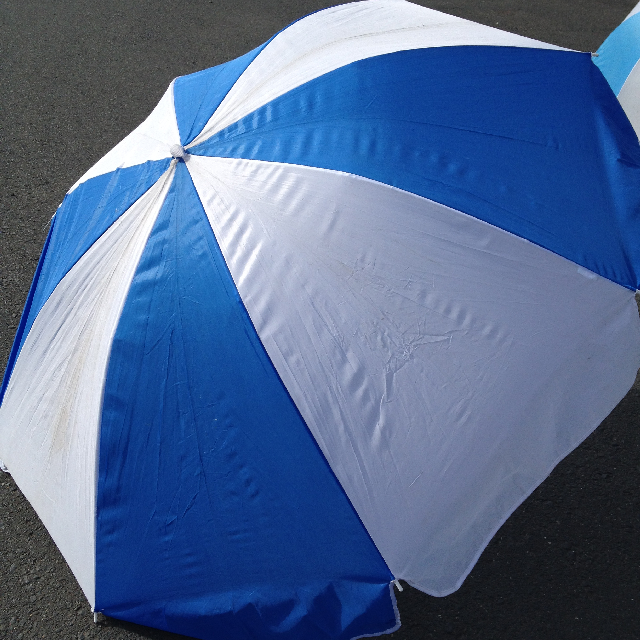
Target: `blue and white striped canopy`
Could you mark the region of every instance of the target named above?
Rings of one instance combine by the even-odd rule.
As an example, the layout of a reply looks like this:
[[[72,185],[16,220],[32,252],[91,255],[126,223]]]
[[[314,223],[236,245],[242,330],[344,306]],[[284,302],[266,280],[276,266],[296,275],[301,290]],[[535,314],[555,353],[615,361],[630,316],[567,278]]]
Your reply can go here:
[[[398,628],[392,581],[401,579],[434,596],[456,591],[497,529],[561,459],[594,430],[630,388],[640,364],[640,322],[634,298],[640,275],[640,147],[628,120],[589,53],[569,51],[396,0],[368,0],[315,12],[239,59],[174,81],[152,114],[73,186],[55,214],[12,351],[0,395],[0,456],[50,532],[96,612],[200,638],[348,639]]]

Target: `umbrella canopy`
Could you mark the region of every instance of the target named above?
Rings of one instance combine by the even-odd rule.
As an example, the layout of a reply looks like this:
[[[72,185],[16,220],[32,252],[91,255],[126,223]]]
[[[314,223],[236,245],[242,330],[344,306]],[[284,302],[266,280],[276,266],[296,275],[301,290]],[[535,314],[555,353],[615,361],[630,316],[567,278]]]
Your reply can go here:
[[[294,24],[243,58],[175,81],[147,120],[76,183],[55,215],[4,378],[0,411],[0,455],[51,533],[95,609],[112,616],[200,637],[348,638],[393,629],[398,623],[390,583],[396,577],[437,596],[458,588],[494,532],[557,463],[596,427],[632,385],[640,359],[639,324],[634,298],[638,282],[639,147],[629,123],[589,57],[394,0],[355,3],[321,11]]]
[[[594,60],[614,91],[634,128],[636,133],[640,133],[640,66],[638,62],[640,58],[640,2],[616,29],[611,34],[600,47]]]

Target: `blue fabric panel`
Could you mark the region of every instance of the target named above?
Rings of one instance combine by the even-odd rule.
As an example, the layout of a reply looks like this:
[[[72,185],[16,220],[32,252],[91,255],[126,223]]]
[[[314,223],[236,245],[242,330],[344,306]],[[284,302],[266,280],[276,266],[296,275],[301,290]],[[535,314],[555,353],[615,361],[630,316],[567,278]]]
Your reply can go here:
[[[398,52],[353,63],[307,83],[269,103],[192,149],[192,154],[264,160],[326,168],[364,176],[445,204],[531,241],[629,288],[637,289],[640,270],[640,146],[628,120],[599,70],[593,65],[589,54],[526,48],[465,46],[436,48]]]
[[[64,198],[54,217],[27,300],[0,391],[0,404],[17,357],[38,313],[60,281],[91,246],[121,214],[149,189],[168,168],[171,158],[164,160],[149,162],[95,177],[83,183]]]
[[[594,62],[598,66],[614,92],[617,96],[633,68],[640,58],[640,12],[622,22],[609,36],[598,50],[598,57],[594,57]]]
[[[269,360],[240,299],[184,163],[180,162],[172,185],[139,264],[114,339],[105,386],[100,439],[96,548],[96,609],[111,616],[201,638],[279,638],[294,639],[346,638],[387,630],[396,623],[389,587],[390,573],[325,460]]]
[[[235,82],[266,45],[265,43],[244,55],[226,63],[196,73],[176,78],[174,85],[174,102],[175,110],[181,142],[183,146],[191,142],[202,130]]]

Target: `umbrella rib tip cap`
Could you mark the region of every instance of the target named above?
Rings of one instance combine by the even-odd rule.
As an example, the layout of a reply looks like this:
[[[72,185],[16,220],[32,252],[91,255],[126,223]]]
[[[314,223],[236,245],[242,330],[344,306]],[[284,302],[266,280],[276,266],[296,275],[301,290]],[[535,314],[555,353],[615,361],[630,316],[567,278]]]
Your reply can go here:
[[[185,160],[188,153],[181,144],[175,144],[170,147],[170,152],[173,158]]]

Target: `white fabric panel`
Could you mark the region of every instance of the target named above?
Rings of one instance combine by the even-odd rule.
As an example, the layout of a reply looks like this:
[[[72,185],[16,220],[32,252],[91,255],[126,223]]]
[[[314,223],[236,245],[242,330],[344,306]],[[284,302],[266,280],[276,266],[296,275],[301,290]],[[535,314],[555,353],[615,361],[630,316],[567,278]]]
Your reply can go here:
[[[151,229],[168,190],[174,170],[173,165],[158,182],[110,227],[60,282],[38,315],[18,357],[0,411],[0,451],[16,482],[38,514],[68,563],[92,606],[95,602],[95,502],[99,424],[105,375],[113,337],[129,287]]]
[[[360,177],[307,167],[255,161],[189,156],[188,167],[228,265],[259,336],[289,392],[393,574],[432,595],[447,595],[459,586],[498,527],[554,466],[600,423],[633,384],[640,359],[640,324],[633,293],[559,256],[479,220],[423,198]]]
[[[640,139],[640,60],[635,65],[623,85],[618,95],[618,99],[628,118],[634,128],[636,134]]]
[[[76,187],[91,178],[111,172],[119,168],[125,168],[153,160],[159,160],[171,157],[170,147],[175,144],[180,145],[180,138],[174,106],[173,81],[157,105],[148,117],[133,131],[104,156],[71,187],[69,193],[73,191]]]
[[[640,3],[638,3],[632,10],[625,19],[625,20],[636,14],[636,13],[640,12]]]
[[[234,85],[202,131],[187,147],[192,147],[279,96],[315,78],[358,60],[402,50],[431,47],[462,45],[496,45],[560,49],[558,47],[482,25],[400,0],[366,0],[322,10],[298,21],[277,35],[254,60]]]

